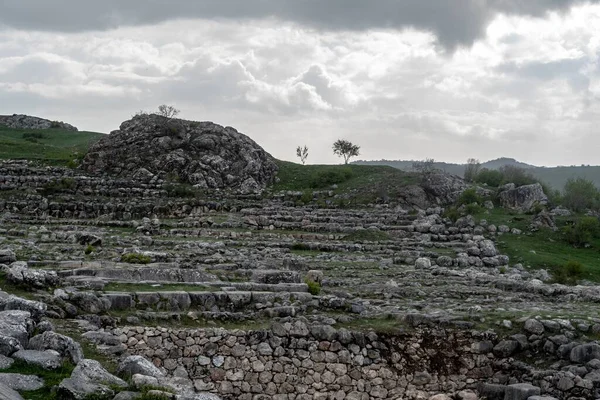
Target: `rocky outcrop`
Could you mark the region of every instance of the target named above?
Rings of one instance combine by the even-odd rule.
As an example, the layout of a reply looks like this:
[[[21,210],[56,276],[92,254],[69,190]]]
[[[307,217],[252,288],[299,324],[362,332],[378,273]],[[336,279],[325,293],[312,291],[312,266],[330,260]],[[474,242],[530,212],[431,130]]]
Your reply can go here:
[[[10,128],[19,129],[47,129],[54,128],[73,131],[78,131],[77,127],[61,121],[52,121],[42,118],[19,114],[0,116],[0,125],[4,125]]]
[[[529,211],[538,204],[543,205],[548,204],[548,199],[542,187],[539,183],[534,183],[536,184],[527,185],[505,190],[498,195],[502,206],[508,208],[517,209],[521,211]]]
[[[448,205],[456,202],[461,193],[469,187],[464,180],[457,176],[443,172],[437,172],[429,175],[424,179],[421,185],[427,194],[439,205]]]
[[[250,191],[263,188],[274,179],[277,167],[273,158],[250,138],[229,127],[225,127],[209,122],[196,122],[177,119],[169,120],[157,115],[140,115],[122,123],[119,130],[115,131],[92,146],[83,163],[83,169],[92,172],[105,172],[118,176],[134,176],[140,179],[150,179],[156,175],[194,185],[200,188],[222,189],[226,188]]]

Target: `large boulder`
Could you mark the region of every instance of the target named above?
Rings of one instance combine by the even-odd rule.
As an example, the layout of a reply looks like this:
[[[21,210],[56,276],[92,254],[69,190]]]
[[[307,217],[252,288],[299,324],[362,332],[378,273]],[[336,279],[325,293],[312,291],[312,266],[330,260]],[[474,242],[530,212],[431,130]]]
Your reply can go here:
[[[47,331],[30,339],[29,344],[29,348],[33,350],[41,350],[41,351],[49,349],[57,351],[61,356],[70,360],[74,364],[78,364],[83,358],[83,351],[81,345],[68,336],[62,335],[51,331]]]
[[[201,188],[228,188],[245,191],[249,191],[263,188],[274,179],[277,168],[273,157],[252,140],[230,127],[225,127],[209,122],[198,122],[175,119],[167,119],[157,114],[136,116],[122,123],[119,130],[115,131],[92,146],[85,158],[82,165],[85,170],[96,173],[105,172],[118,176],[127,176],[148,177],[155,175],[175,178],[180,182],[189,183]],[[144,174],[138,173],[143,168]]]
[[[129,377],[136,374],[139,374],[152,377],[157,378],[163,377],[164,375],[154,364],[143,357],[138,355],[133,355],[126,358],[120,363],[118,368],[117,373],[122,376]]]
[[[58,128],[63,130],[78,131],[78,129],[72,125],[59,121],[52,121],[37,117],[19,114],[15,114],[11,115],[4,115],[0,116],[0,124],[10,128],[21,129],[41,129]]]
[[[125,388],[128,386],[126,382],[106,371],[98,361],[87,359],[83,359],[75,368],[69,378],[63,380],[59,385],[58,391],[59,399],[80,400],[91,398],[95,396],[99,398],[112,398],[114,395],[113,387]]]
[[[529,211],[533,209],[535,205],[539,204],[544,205],[548,203],[548,198],[544,192],[540,183],[534,183],[536,184],[526,185],[503,191],[498,196],[503,207],[515,209],[522,211]]]
[[[15,310],[0,311],[0,331],[3,337],[2,346],[4,350],[9,352],[15,349],[19,350],[19,345],[11,341],[7,338],[13,338],[17,340],[22,347],[27,345],[29,336],[32,332],[34,328],[34,324],[31,318],[31,314],[27,311]],[[8,355],[5,352],[4,355]]]

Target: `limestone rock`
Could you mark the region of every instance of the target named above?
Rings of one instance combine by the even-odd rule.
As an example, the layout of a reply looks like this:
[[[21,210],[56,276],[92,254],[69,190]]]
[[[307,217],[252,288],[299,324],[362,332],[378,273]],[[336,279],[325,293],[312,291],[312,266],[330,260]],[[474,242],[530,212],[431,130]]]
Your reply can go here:
[[[538,182],[534,184],[522,186],[504,191],[499,194],[499,199],[503,207],[517,209],[524,211],[529,211],[537,204],[545,205],[549,201],[542,187]]]
[[[541,391],[540,388],[527,383],[521,383],[517,384],[507,385],[504,400],[526,400],[532,396],[540,395]]]
[[[61,356],[57,351],[53,350],[47,350],[43,351],[35,350],[20,350],[12,354],[12,358],[23,361],[28,364],[35,365],[45,369],[55,369],[59,368],[62,364],[62,360]]]
[[[263,188],[274,179],[277,168],[273,158],[251,139],[230,127],[225,127],[209,122],[197,122],[178,119],[167,120],[163,117],[156,115],[140,115],[122,123],[119,130],[115,131],[92,146],[85,158],[82,165],[85,170],[92,172],[106,172],[119,176],[130,176],[143,167],[152,174],[160,174],[174,176],[181,182],[185,182],[203,188],[228,188],[249,191]]]
[[[11,115],[4,115],[0,116],[0,124],[10,128],[21,129],[45,129],[56,128],[64,130],[77,131],[79,130],[75,127],[67,123],[56,121],[52,121],[37,117],[19,114],[15,114]]]
[[[44,380],[34,375],[27,375],[15,373],[0,373],[0,384],[5,385],[14,390],[21,391],[25,391],[38,390],[44,386]]]
[[[135,374],[139,374],[153,377],[157,378],[165,376],[157,367],[148,360],[141,356],[137,356],[133,355],[135,356],[130,356],[121,361],[118,368],[117,373],[122,376],[131,376]]]
[[[76,342],[71,338],[51,331],[47,331],[39,335],[34,336],[29,343],[29,348],[35,350],[44,350],[51,349],[57,351],[63,357],[70,359],[74,364],[78,364],[83,358],[83,351],[80,344]]]
[[[84,359],[75,367],[70,378],[64,379],[59,385],[58,394],[60,398],[82,400],[92,395],[101,396],[106,396],[115,395],[111,386],[115,386],[124,388],[128,386],[126,382],[111,374],[102,367],[100,363],[94,360]]]
[[[0,383],[0,400],[23,400],[23,397],[16,391],[12,389],[6,385]]]

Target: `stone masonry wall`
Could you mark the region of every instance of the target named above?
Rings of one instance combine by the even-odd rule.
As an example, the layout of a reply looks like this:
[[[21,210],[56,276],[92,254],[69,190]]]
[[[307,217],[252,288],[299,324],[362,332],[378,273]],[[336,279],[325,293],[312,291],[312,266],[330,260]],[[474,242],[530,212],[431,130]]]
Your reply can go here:
[[[327,399],[411,398],[426,393],[450,392],[476,386],[477,382],[491,377],[498,368],[498,362],[491,353],[493,342],[484,333],[447,331],[443,329],[421,329],[389,336],[335,329],[327,325],[308,326],[302,320],[291,323],[274,323],[270,330],[254,331],[227,331],[223,329],[178,329],[139,327],[118,328],[114,332],[127,347],[129,353],[145,356],[171,375],[193,379],[197,390],[217,393],[227,399],[257,399],[256,395],[263,395],[265,399]]]

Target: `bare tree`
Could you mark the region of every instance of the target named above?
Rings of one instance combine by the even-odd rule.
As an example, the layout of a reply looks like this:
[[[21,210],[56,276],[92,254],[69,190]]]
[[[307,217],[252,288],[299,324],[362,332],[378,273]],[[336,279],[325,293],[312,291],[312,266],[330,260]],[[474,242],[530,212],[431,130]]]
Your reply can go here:
[[[350,141],[340,139],[333,143],[333,150],[334,154],[344,158],[344,163],[348,165],[348,160],[352,157],[359,155],[360,147],[351,143]]]
[[[428,159],[413,162],[412,167],[412,169],[416,171],[425,175],[429,175],[430,174],[436,170],[435,165],[435,160],[432,158],[426,158]]]
[[[175,108],[174,106],[168,105],[163,104],[158,107],[158,115],[162,116],[168,120],[170,120],[176,116],[180,113],[180,110]]]
[[[297,157],[299,157],[303,165],[305,165],[306,160],[308,156],[308,147],[305,145],[303,148],[300,146],[297,147],[296,152]]]
[[[476,159],[472,158],[467,159],[467,164],[465,169],[464,176],[465,181],[470,182],[474,182],[476,179],[481,167],[480,161]]]

